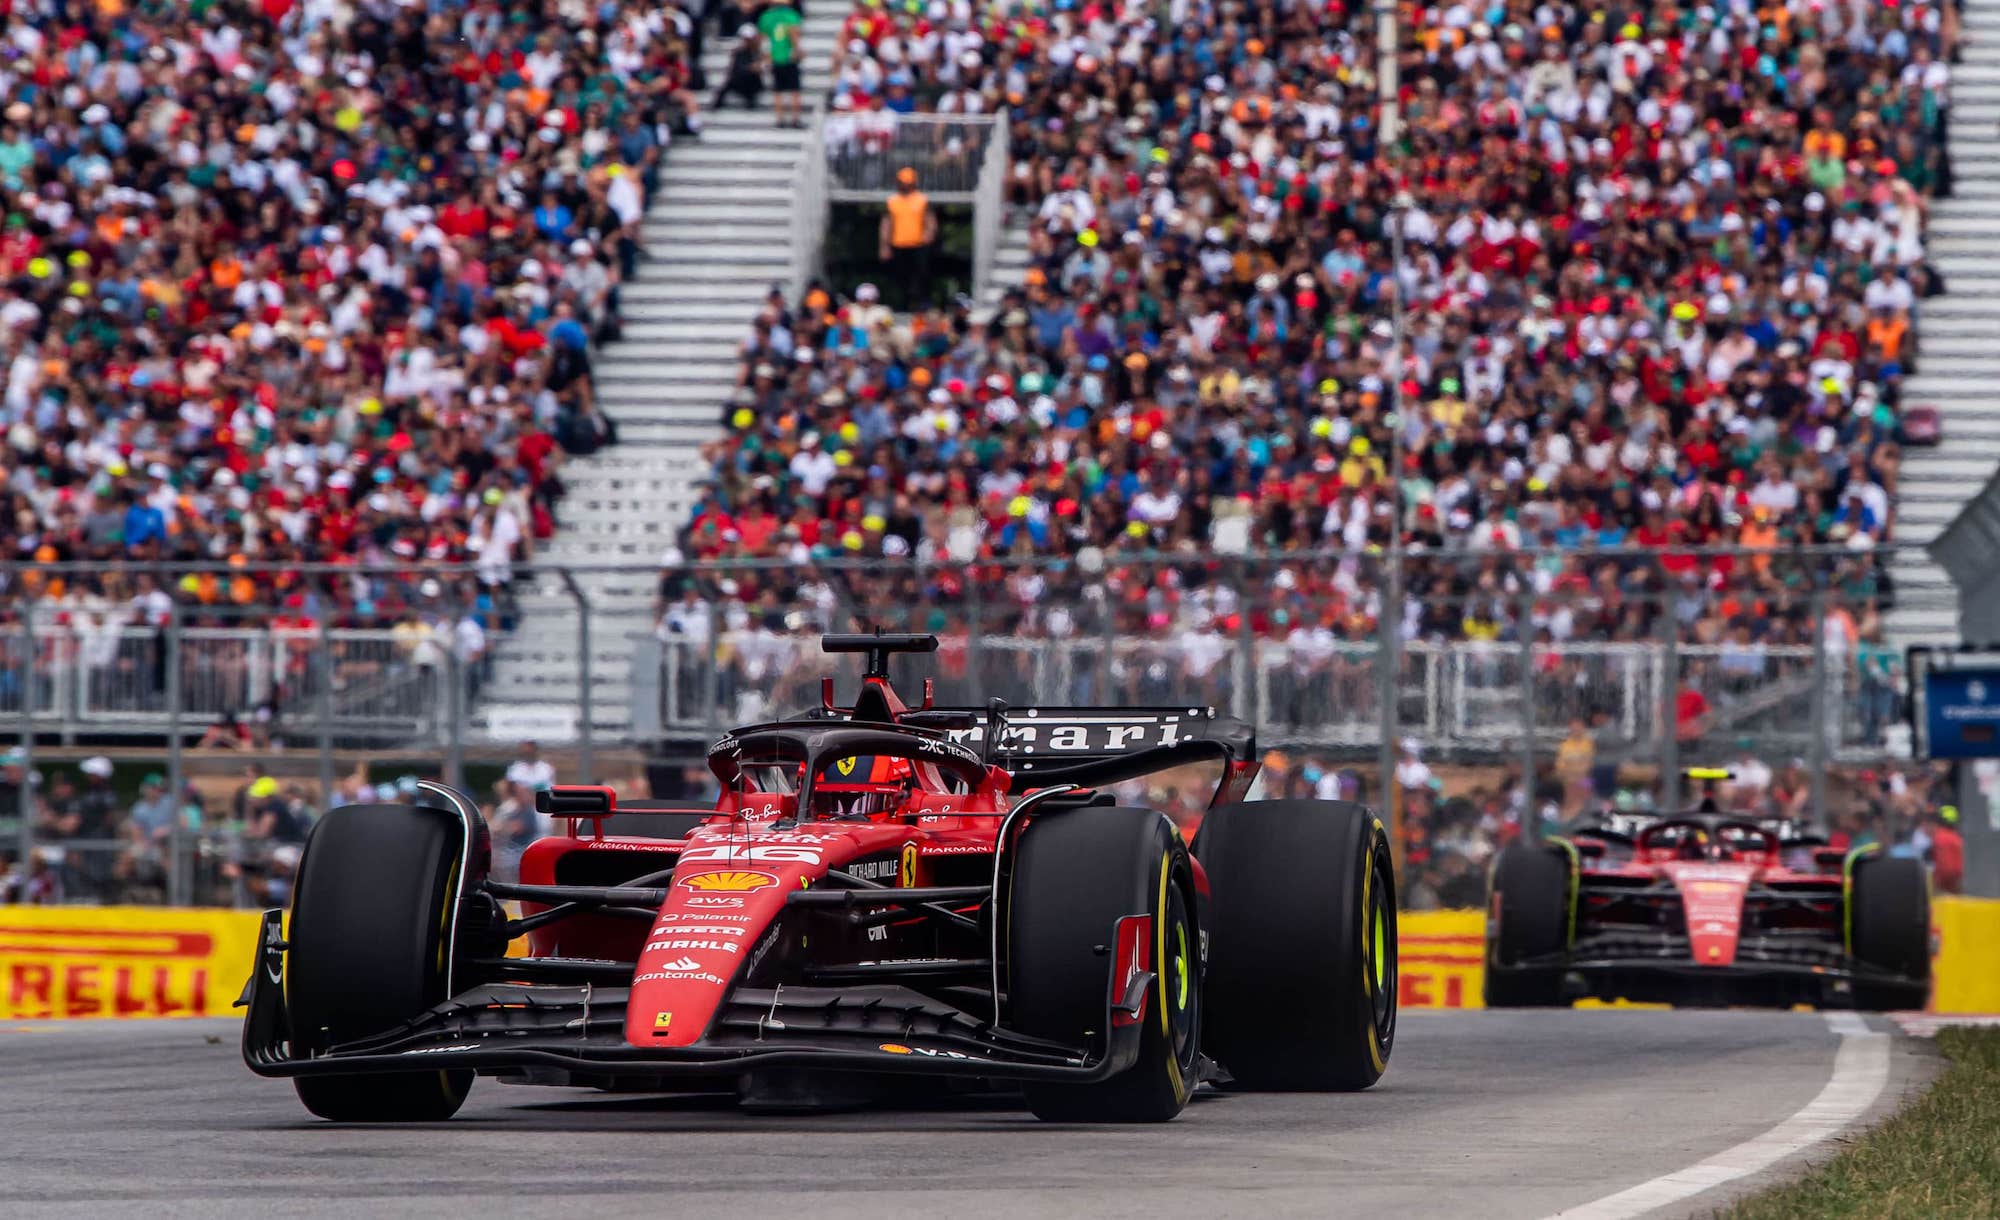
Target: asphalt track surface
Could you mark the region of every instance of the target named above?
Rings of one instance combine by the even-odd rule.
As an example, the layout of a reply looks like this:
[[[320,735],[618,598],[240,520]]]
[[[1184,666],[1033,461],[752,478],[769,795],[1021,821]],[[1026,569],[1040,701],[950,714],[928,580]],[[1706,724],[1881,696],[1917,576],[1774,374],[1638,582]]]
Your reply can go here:
[[[785,1118],[744,1115],[725,1099],[629,1097],[478,1082],[465,1109],[450,1123],[397,1128],[336,1126],[308,1118],[286,1082],[257,1079],[241,1063],[233,1021],[0,1023],[0,1216],[290,1216],[897,1217],[1037,1217],[1538,1216],[1591,1201],[1694,1163],[1766,1131],[1813,1100],[1828,1080],[1839,1039],[1819,1014],[1580,1010],[1536,1013],[1406,1012],[1388,1075],[1374,1091],[1355,1095],[1237,1095],[1205,1090],[1179,1121],[1159,1127],[1050,1126],[1000,1102]],[[1926,1045],[1894,1037],[1887,1087],[1862,1123],[1884,1115],[1934,1071]],[[1766,1173],[1687,1200],[1665,1214],[1708,1214],[1725,1198],[1832,1155],[1826,1143]]]

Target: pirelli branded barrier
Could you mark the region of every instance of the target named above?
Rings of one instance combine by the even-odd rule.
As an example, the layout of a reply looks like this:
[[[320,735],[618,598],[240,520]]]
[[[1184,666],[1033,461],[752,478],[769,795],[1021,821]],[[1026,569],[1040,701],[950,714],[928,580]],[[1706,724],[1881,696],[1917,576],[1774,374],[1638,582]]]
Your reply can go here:
[[[229,1016],[257,940],[257,912],[198,909],[0,906],[0,1020],[100,1017]],[[1485,917],[1478,911],[1403,912],[1398,921],[1401,1005],[1411,1008],[1481,1008]],[[2000,900],[1939,897],[1933,907],[1939,942],[1932,1009],[1941,1013],[2000,1013]]]
[[[1485,917],[1482,911],[1450,910],[1401,913],[1398,920],[1399,1002],[1405,1008],[1481,1008],[1485,941]]]
[[[1941,1013],[2000,1014],[2000,899],[1940,897],[1933,902],[1933,920],[1937,938],[1931,1011]]]
[[[247,911],[134,907],[0,906],[0,1019],[229,1015],[240,991],[257,942],[258,914]]]

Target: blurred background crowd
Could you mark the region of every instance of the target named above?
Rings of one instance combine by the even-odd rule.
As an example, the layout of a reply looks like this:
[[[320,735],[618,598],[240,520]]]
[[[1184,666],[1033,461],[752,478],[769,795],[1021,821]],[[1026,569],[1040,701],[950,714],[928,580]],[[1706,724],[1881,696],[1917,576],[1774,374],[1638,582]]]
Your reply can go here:
[[[186,4],[11,4],[0,72],[7,103],[0,117],[0,330],[0,557],[8,561],[135,560],[218,567],[185,575],[169,590],[194,612],[273,603],[362,625],[415,616],[400,586],[253,575],[250,564],[452,561],[478,565],[481,583],[496,589],[560,520],[562,456],[592,451],[613,437],[592,396],[591,347],[618,333],[618,287],[640,258],[638,223],[680,110],[687,46],[661,8],[637,3],[515,5],[486,0],[425,5],[202,0]],[[57,604],[123,603],[153,590],[115,577],[79,577],[49,588],[25,571],[6,583]]]

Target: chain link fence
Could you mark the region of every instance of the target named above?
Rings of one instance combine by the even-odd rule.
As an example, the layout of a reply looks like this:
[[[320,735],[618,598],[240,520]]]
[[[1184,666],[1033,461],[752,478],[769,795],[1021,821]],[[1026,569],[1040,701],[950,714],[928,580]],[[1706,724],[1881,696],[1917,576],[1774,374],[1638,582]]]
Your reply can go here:
[[[282,760],[268,802],[295,801],[307,821],[352,781],[373,792],[369,760],[396,755],[401,769],[464,784],[469,756],[496,758],[529,738],[562,751],[564,781],[591,781],[611,757],[692,763],[723,729],[817,706],[827,676],[843,699],[859,675],[858,658],[821,655],[820,632],[880,629],[936,632],[937,654],[896,659],[898,681],[949,706],[1206,704],[1252,722],[1286,785],[1339,772],[1350,793],[1375,799],[1410,759],[1464,786],[1512,787],[1524,805],[1541,784],[1561,806],[1591,774],[1674,801],[1680,768],[1747,758],[1801,762],[1818,780],[1903,764],[1909,753],[1900,612],[1949,599],[1948,587],[1897,587],[1893,553],[1421,553],[1406,560],[1393,606],[1383,556],[1351,553],[1267,556],[1105,555],[956,565],[839,561],[523,570],[504,588],[443,569],[233,574],[287,590],[282,599],[210,602],[163,578],[173,598],[108,603],[85,568],[62,571],[63,597],[0,597],[0,711],[18,742],[0,776],[0,856],[17,891],[53,867],[65,898],[161,892],[177,901],[251,900],[284,883],[288,854],[232,809],[132,839],[129,791],[112,835],[62,834],[20,780],[39,749],[59,768],[100,749],[115,757],[123,786],[152,771],[176,794],[220,755]]]

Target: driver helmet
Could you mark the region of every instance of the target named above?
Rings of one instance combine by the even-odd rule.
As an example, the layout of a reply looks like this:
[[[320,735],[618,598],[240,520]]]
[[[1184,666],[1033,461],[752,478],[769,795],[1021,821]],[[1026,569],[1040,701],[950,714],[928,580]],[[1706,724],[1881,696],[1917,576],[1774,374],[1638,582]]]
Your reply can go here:
[[[822,768],[814,783],[812,816],[820,818],[871,818],[894,812],[907,789],[913,774],[909,760],[895,757],[859,755],[836,759]]]

